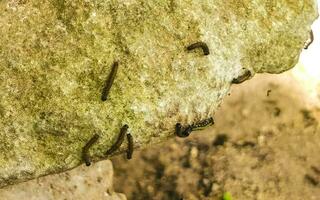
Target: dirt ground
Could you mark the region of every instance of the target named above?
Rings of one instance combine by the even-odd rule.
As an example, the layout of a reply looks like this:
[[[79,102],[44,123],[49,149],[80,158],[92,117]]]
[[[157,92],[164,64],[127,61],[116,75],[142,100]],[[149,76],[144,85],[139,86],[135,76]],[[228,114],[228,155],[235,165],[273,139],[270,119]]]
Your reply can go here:
[[[215,116],[215,125],[211,128],[201,132],[195,132],[187,139],[175,138],[165,143],[148,149],[135,152],[132,160],[128,161],[122,156],[112,159],[115,172],[114,186],[116,191],[125,193],[129,200],[181,200],[207,200],[220,200],[225,192],[230,192],[234,200],[320,200],[320,130],[319,126],[320,116],[320,107],[315,104],[311,104],[308,97],[304,92],[302,83],[294,79],[290,71],[280,75],[259,75],[243,84],[233,86],[230,95],[225,100]]]

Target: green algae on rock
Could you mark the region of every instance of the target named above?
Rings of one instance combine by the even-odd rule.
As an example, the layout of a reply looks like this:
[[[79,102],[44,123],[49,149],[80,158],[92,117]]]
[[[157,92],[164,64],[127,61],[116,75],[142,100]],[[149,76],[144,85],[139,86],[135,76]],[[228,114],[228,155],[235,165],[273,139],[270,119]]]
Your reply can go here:
[[[293,67],[309,35],[310,26],[317,16],[316,2],[312,0],[293,1],[289,0],[231,0],[218,2],[210,0],[201,1],[193,0],[180,1],[174,0],[113,0],[109,1],[51,0],[31,0],[25,1],[5,0],[0,2],[0,129],[1,152],[0,159],[0,187],[51,173],[61,172],[82,164],[81,155],[82,148],[95,132],[102,138],[89,150],[94,160],[105,159],[104,153],[112,144],[123,125],[128,124],[136,146],[143,146],[164,140],[174,134],[175,123],[180,122],[184,124],[195,122],[212,116],[223,98],[229,90],[231,81],[243,73],[243,68],[250,70],[252,74],[265,72],[280,73]],[[119,69],[107,102],[101,102],[101,92],[114,61],[119,61]],[[196,50],[192,52],[185,51],[187,46],[198,41],[206,42],[210,50],[210,55],[205,56]],[[123,145],[118,152],[123,152],[127,145]]]

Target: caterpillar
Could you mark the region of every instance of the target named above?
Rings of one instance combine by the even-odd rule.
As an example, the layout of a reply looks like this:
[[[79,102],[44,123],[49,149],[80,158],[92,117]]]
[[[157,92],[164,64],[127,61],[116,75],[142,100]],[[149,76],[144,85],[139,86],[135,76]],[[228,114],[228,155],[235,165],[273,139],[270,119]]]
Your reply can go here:
[[[86,164],[86,166],[90,166],[91,165],[91,161],[90,156],[89,157],[88,151],[93,144],[96,143],[99,138],[99,135],[97,134],[95,134],[86,144],[83,148],[82,152],[82,156]]]
[[[120,133],[116,141],[110,148],[110,149],[107,150],[106,155],[109,155],[113,153],[120,147],[123,142],[128,129],[129,128],[128,125],[125,125],[121,128]]]
[[[187,50],[190,51],[197,48],[201,48],[203,51],[204,55],[209,55],[210,53],[209,49],[206,43],[202,42],[197,42],[193,44],[192,44],[187,47]]]
[[[107,80],[106,79],[105,86],[103,88],[101,98],[102,101],[106,101],[108,97],[110,90],[112,86],[118,70],[119,63],[117,61],[115,62],[114,62],[110,73]]]

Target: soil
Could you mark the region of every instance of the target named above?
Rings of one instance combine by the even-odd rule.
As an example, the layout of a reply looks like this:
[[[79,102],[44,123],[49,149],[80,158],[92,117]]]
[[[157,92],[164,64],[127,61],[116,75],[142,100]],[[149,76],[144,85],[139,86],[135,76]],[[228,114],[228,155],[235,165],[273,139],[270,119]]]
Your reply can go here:
[[[159,200],[207,200],[221,200],[224,193],[229,192],[234,200],[305,200],[320,200],[320,130],[319,126],[320,116],[320,107],[316,104],[311,103],[300,82],[293,78],[291,71],[280,75],[258,75],[253,79],[242,84],[232,86],[232,91],[223,103],[215,116],[215,125],[201,132],[194,132],[187,139],[175,138],[159,145],[147,149],[134,152],[133,159],[128,161],[122,156],[112,159],[115,172],[114,186],[116,191],[125,193],[129,200],[146,200],[150,199]]]

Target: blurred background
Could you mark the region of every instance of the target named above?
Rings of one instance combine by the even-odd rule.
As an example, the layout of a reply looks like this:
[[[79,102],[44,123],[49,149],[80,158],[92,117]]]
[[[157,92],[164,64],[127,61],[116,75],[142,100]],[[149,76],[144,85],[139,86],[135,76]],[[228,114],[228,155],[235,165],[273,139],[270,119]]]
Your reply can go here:
[[[280,75],[261,74],[257,75],[252,79],[240,85],[233,86],[230,93],[215,116],[215,125],[207,130],[193,133],[191,137],[184,139],[175,138],[162,144],[134,152],[133,159],[129,161],[121,156],[109,160],[96,163],[90,168],[82,166],[71,171],[56,175],[49,176],[5,188],[0,190],[0,199],[8,200],[23,199],[41,199],[45,200],[52,199],[108,199],[138,199],[174,200],[221,199],[228,194],[234,200],[289,200],[320,200],[320,130],[319,126],[320,116],[320,20],[316,20],[312,28],[315,36],[315,40],[308,50],[304,50],[301,55],[299,64],[291,70]]]

